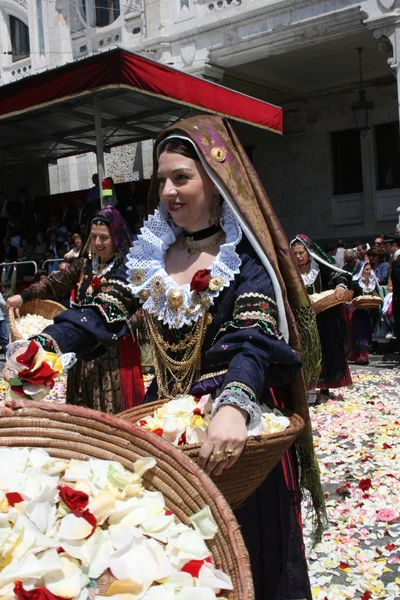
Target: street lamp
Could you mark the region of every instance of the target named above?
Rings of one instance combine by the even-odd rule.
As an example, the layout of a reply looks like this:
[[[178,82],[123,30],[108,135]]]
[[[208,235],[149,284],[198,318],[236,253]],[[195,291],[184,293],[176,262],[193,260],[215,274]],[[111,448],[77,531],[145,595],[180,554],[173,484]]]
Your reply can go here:
[[[374,102],[368,102],[365,97],[365,91],[363,87],[362,71],[361,56],[363,50],[362,46],[355,49],[358,51],[359,59],[360,83],[359,100],[351,106],[355,120],[357,129],[362,132],[366,132],[371,127],[372,119],[372,114],[374,107]]]

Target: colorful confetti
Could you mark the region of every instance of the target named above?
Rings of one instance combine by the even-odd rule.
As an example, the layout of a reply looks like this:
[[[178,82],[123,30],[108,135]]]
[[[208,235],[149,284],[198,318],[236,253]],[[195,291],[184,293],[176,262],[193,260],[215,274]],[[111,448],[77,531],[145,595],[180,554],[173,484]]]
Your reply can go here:
[[[353,372],[354,386],[335,391],[335,398],[311,409],[316,451],[320,462],[321,474],[330,524],[329,529],[324,533],[322,542],[312,548],[310,529],[306,529],[306,543],[313,597],[314,600],[339,600],[344,599],[363,600],[383,598],[393,600],[400,598],[400,473],[399,469],[400,435],[400,370],[383,369],[377,373],[367,370]],[[309,507],[306,500],[303,507],[305,515]]]

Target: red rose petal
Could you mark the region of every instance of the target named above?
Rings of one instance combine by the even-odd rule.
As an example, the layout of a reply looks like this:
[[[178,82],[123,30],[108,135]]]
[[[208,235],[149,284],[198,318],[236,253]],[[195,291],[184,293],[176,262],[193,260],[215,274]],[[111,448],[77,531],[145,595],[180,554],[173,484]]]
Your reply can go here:
[[[62,500],[71,511],[75,514],[76,512],[81,513],[85,510],[89,501],[89,497],[86,493],[79,490],[75,490],[69,486],[58,486],[59,494]],[[80,514],[76,514],[75,516],[80,516]]]
[[[163,429],[162,428],[158,428],[152,431],[154,432],[151,432],[157,435],[157,436],[162,437],[163,433]]]
[[[97,526],[97,522],[96,518],[89,510],[85,510],[82,514],[76,515],[81,517],[85,519],[91,526],[92,524],[92,529],[91,533],[84,539],[87,539],[91,537],[95,531]]]
[[[10,506],[13,506],[18,503],[23,501],[24,500],[22,496],[17,492],[9,492],[5,494],[7,498],[7,500]]]
[[[212,563],[211,559],[212,558],[208,557],[206,559],[198,560],[192,560],[188,562],[183,566],[181,570],[182,572],[186,572],[197,578],[199,574],[199,572],[204,563]]]
[[[14,590],[13,590],[18,600],[72,600],[72,598],[62,598],[53,594],[49,590],[42,586],[40,586],[29,591],[25,590],[21,581],[15,581]]]

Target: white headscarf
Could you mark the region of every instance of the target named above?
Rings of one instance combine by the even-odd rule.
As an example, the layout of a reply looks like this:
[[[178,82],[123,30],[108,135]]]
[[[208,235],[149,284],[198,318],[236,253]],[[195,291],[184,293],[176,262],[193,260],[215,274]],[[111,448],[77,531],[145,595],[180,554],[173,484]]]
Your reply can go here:
[[[378,286],[378,282],[375,273],[371,268],[371,270],[368,281],[366,286],[363,280],[363,271],[365,266],[370,263],[366,261],[362,262],[358,271],[352,278],[353,281],[357,282],[360,287],[364,293],[370,293],[374,291]]]

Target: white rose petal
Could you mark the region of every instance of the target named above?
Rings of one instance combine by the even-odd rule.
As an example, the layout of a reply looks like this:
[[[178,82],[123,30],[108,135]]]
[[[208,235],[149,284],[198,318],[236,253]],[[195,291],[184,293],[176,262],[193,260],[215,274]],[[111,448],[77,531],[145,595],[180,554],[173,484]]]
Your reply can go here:
[[[228,590],[233,590],[233,586],[230,577],[220,570],[216,569],[209,563],[205,563],[200,569],[198,577],[199,582],[201,586],[212,588],[217,594],[221,589]]]
[[[80,540],[84,539],[90,535],[92,531],[92,525],[82,517],[78,517],[71,513],[61,519],[61,523],[59,531],[59,536],[60,540]]]
[[[204,539],[213,539],[218,531],[218,527],[214,519],[209,506],[205,506],[202,510],[197,513],[189,518],[189,520]]]
[[[25,505],[25,511],[26,514],[42,533],[46,533],[48,529],[52,526],[55,520],[56,510],[55,503],[56,489],[51,489],[47,486],[41,493]]]
[[[44,585],[50,592],[57,596],[64,598],[73,598],[79,594],[81,590],[81,571],[75,563],[65,558],[61,557],[60,559],[62,570],[60,574],[50,574],[46,573],[43,578]],[[86,583],[90,583],[88,579]]]

